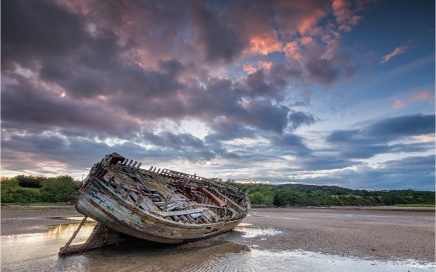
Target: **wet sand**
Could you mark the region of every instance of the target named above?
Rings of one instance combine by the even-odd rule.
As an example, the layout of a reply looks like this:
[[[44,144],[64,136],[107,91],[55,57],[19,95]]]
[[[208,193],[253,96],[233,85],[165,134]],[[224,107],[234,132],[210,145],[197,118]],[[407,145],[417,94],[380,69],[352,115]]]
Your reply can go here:
[[[345,256],[385,260],[411,259],[420,261],[435,262],[435,214],[434,209],[403,209],[381,208],[253,208],[248,216],[243,222],[257,228],[273,229],[273,235],[264,235],[245,238],[236,232],[223,235],[210,239],[187,244],[181,247],[200,247],[220,240],[235,243],[249,248],[276,252],[298,250]],[[73,207],[35,208],[2,207],[1,236],[43,232],[56,225],[73,222],[62,218],[81,216]]]
[[[337,255],[379,259],[384,260],[409,259],[435,262],[435,214],[434,209],[414,209],[370,208],[362,209],[350,208],[322,209],[316,208],[312,209],[308,208],[295,209],[283,208],[268,209],[253,209],[244,222],[259,226],[270,227],[282,231],[279,235],[269,236],[267,240],[257,239],[256,243],[260,249],[277,250],[288,250],[301,249],[307,251],[318,252]]]
[[[44,232],[50,229],[50,227],[61,224],[71,223],[72,221],[60,219],[66,217],[83,216],[75,210],[73,206],[53,206],[48,207],[40,206],[35,207],[31,206],[12,206],[1,206],[1,236],[12,235]]]

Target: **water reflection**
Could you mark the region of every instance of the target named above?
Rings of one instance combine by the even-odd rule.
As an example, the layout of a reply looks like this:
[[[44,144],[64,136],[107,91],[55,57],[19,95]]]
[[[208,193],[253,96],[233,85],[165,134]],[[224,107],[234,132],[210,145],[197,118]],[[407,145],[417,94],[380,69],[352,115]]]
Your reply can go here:
[[[90,270],[113,271],[212,271],[222,271],[223,266],[219,265],[221,259],[239,255],[250,251],[247,247],[227,241],[215,241],[202,247],[196,246],[180,246],[162,245],[151,243],[146,243],[130,246],[124,245],[116,247],[110,247],[96,251],[89,251],[86,255],[86,261],[78,254],[59,258],[57,265],[57,269],[61,271],[78,271],[78,263],[86,263],[86,268]]]
[[[253,238],[259,236],[269,236],[279,234],[281,233],[281,231],[273,229],[274,228],[263,227],[253,226],[252,224],[240,223],[234,230],[238,232],[243,232],[242,237],[247,238]]]
[[[139,240],[135,240],[118,245],[89,251],[84,253],[58,257],[59,248],[63,246],[77,228],[78,224],[65,224],[54,227],[45,233],[7,236],[2,236],[2,253],[1,257],[2,271],[167,271],[284,271],[416,271],[433,271],[436,267],[434,263],[419,264],[413,261],[389,262],[383,262],[342,257],[302,251],[272,252],[250,248],[233,242],[234,235],[239,233],[248,239],[260,235],[273,235],[278,233],[275,229],[261,228],[247,224],[238,226],[233,233],[205,240],[179,245],[162,245]],[[95,223],[89,222],[82,228],[76,239],[76,243],[85,241],[91,232]]]

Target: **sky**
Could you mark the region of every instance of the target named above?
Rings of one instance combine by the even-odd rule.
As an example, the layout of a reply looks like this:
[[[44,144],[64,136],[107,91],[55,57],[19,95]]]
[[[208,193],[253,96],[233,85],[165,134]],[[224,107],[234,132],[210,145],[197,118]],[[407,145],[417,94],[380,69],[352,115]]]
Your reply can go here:
[[[333,185],[355,189],[378,190],[435,190],[435,1],[373,0],[217,1],[149,1],[133,0],[117,1],[82,0],[35,1],[1,1],[1,175],[12,177],[16,175],[71,176],[79,180],[86,176],[91,166],[113,151],[142,163],[142,167],[156,166],[206,177],[233,179],[239,182],[291,183]]]

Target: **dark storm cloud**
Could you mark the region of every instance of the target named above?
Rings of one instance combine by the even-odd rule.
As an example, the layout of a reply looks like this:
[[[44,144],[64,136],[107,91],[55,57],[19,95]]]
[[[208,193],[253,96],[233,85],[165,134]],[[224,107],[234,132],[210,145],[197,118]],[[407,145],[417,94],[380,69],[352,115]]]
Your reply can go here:
[[[318,81],[319,83],[326,84],[326,85],[336,81],[339,75],[339,71],[332,64],[329,60],[325,59],[319,59],[317,60],[313,60],[309,62],[306,64],[306,68],[310,75],[312,77]]]
[[[158,146],[162,146],[175,148],[190,147],[204,147],[203,141],[196,137],[190,134],[185,133],[177,134],[167,131],[163,133],[157,134],[152,133],[152,132],[144,134],[144,138],[151,142],[153,144]]]
[[[311,156],[306,158],[302,158],[300,162],[301,166],[300,165],[301,168],[307,171],[312,170],[323,170],[342,169],[347,167],[359,165],[360,163],[353,162],[347,159],[338,158],[337,156],[331,156],[320,155],[316,156]]]
[[[304,143],[302,137],[292,134],[285,134],[280,137],[276,137],[272,139],[271,140],[272,146],[276,147],[277,149],[278,154],[285,155],[297,155],[302,158],[307,156],[311,154],[312,152]]]
[[[399,144],[388,144],[391,142],[409,136],[418,136],[426,134],[433,133],[435,129],[435,115],[419,115],[413,115],[403,116],[381,120],[368,125],[360,130],[351,130],[335,131],[326,138],[326,141],[336,146],[341,154],[347,158],[370,158],[377,154],[400,151],[405,152],[424,151],[429,145],[429,143]]]
[[[66,95],[62,98],[54,96],[36,86],[37,82],[29,83],[30,79],[16,85],[6,83],[4,98],[8,105],[1,109],[5,120],[59,126],[67,124],[87,129],[103,130],[112,133],[124,128],[128,133],[135,130],[133,119],[152,120],[168,118],[178,120],[188,117],[196,117],[213,125],[217,116],[223,116],[228,122],[281,133],[290,121],[294,129],[301,124],[310,124],[309,118],[304,121],[295,119],[295,112],[288,118],[289,108],[275,103],[269,99],[282,100],[289,80],[300,74],[281,64],[274,64],[269,72],[259,71],[248,78],[245,86],[227,79],[208,78],[202,88],[195,84],[187,85],[180,80],[180,76],[191,76],[179,59],[156,60],[156,65],[146,69],[139,65],[141,55],[126,57],[136,50],[135,45],[142,44],[147,52],[151,42],[159,32],[162,47],[169,49],[176,41],[180,42],[180,36],[174,34],[179,25],[192,23],[209,60],[220,60],[229,61],[241,54],[247,42],[246,37],[239,34],[234,20],[220,20],[231,15],[228,10],[222,16],[199,5],[194,5],[190,13],[189,7],[173,10],[169,2],[158,6],[153,2],[146,4],[128,0],[124,6],[115,1],[105,5],[95,2],[84,8],[72,1],[62,5],[42,0],[41,5],[27,5],[17,0],[4,5],[8,11],[4,19],[9,29],[18,29],[21,35],[6,30],[2,38],[2,59],[13,64],[5,66],[9,77],[17,79],[15,73],[18,66],[26,67],[44,83],[58,85]],[[139,29],[129,23],[129,17],[151,27]],[[26,108],[30,110],[19,114],[12,112],[15,107]],[[189,14],[193,15],[193,21],[181,19]],[[21,101],[26,95],[36,103],[32,104],[25,100]],[[57,44],[56,50],[52,50],[47,44]],[[162,17],[172,18],[165,25]],[[95,99],[100,96],[105,98],[97,103]],[[246,96],[250,101],[242,103]],[[144,35],[136,35],[139,30]],[[10,17],[9,10],[15,15]],[[125,32],[120,32],[121,26]]]
[[[310,125],[315,123],[316,122],[315,118],[311,114],[297,111],[291,111],[288,115],[288,119],[290,122],[290,128],[291,130],[295,130],[296,129],[302,125]]]
[[[145,70],[136,65],[128,65],[111,72],[109,81],[107,84],[106,88],[110,90],[115,94],[119,94],[125,96],[140,96],[147,99],[157,97],[166,97],[169,95],[174,95],[178,89],[182,88],[184,86],[178,80],[178,75],[183,68],[182,64],[174,60],[169,61],[162,61],[158,62],[159,70]]]
[[[11,61],[17,61],[22,65],[27,67],[30,66],[32,61],[54,55],[61,55],[70,52],[71,48],[76,48],[80,45],[84,38],[83,26],[81,17],[68,11],[51,1],[2,1],[2,66]]]
[[[354,159],[365,159],[370,158],[378,154],[387,153],[392,150],[391,149],[390,147],[385,145],[386,144],[364,143],[355,143],[351,145],[346,145],[339,147],[340,154],[345,158]]]
[[[384,167],[391,169],[400,169],[404,171],[416,170],[425,171],[429,173],[434,173],[435,157],[436,156],[430,155],[429,156],[425,156],[419,157],[415,156],[402,159],[403,160],[388,161],[384,163]]]
[[[235,27],[226,25],[228,21],[218,17],[216,13],[209,12],[201,6],[195,5],[192,14],[193,24],[198,36],[198,38],[207,60],[213,62],[221,61],[228,62],[239,56],[248,44],[248,40],[243,31],[238,31]]]
[[[21,85],[7,85],[2,91],[2,109],[1,107],[2,120],[10,123],[24,124],[28,126],[36,125],[56,127],[74,127],[92,131],[103,131],[113,135],[120,135],[128,134],[136,127],[137,123],[122,116],[114,114],[110,108],[102,108],[98,109],[98,105],[93,102],[87,103],[73,100],[67,97],[61,98],[59,94],[48,91],[43,88],[21,78]]]
[[[302,75],[302,71],[294,69],[292,69],[284,64],[280,63],[276,64],[273,64],[269,70],[260,69],[253,73],[248,75],[246,82],[247,88],[247,96],[252,97],[260,97],[276,99],[277,101],[281,101],[285,96],[286,87],[288,86],[289,82],[298,78]]]
[[[244,117],[243,121],[254,126],[263,130],[268,130],[275,131],[280,133],[286,128],[287,124],[287,116],[289,109],[284,106],[275,106],[268,100],[259,100],[251,102],[247,108],[247,111]]]
[[[427,115],[417,114],[386,119],[376,122],[368,126],[365,130],[366,134],[376,137],[386,138],[391,138],[409,136],[414,136],[431,133],[435,132],[435,115]]]
[[[248,92],[244,88],[235,83],[230,80],[214,78],[205,83],[205,88],[192,88],[182,94],[185,98],[186,114],[198,117],[208,122],[214,128],[219,129],[222,125],[215,125],[216,122],[220,123],[224,122],[235,125],[242,124],[253,127],[257,129],[282,133],[287,126],[289,121],[287,116],[290,109],[285,106],[276,104],[269,99],[258,99],[246,100],[244,95]]]
[[[349,78],[354,76],[355,70],[354,66],[349,61],[345,56],[337,55],[330,59],[321,58],[317,59],[313,59],[309,61],[305,64],[305,70],[308,72],[309,80],[314,80],[318,83],[322,85],[329,85],[335,82],[342,77]]]
[[[265,78],[265,74],[264,70],[259,70],[254,73],[249,75],[247,78],[247,84],[250,89],[250,92],[256,95],[268,97],[269,96],[274,96],[274,95],[277,91],[274,87],[274,86],[267,83]]]
[[[14,70],[17,64],[29,68],[36,73],[39,73],[40,79],[58,84],[67,90],[68,94],[77,98],[91,98],[98,95],[114,93],[121,91],[128,92],[141,92],[145,95],[164,95],[172,92],[179,87],[176,76],[183,67],[180,63],[174,60],[160,61],[158,66],[159,70],[145,70],[135,65],[126,63],[120,56],[127,48],[119,45],[120,37],[109,29],[103,29],[94,38],[86,30],[85,20],[80,14],[67,11],[65,7],[59,6],[52,2],[42,1],[38,3],[25,3],[18,1],[6,1],[5,7],[8,11],[2,18],[3,24],[9,27],[2,32],[2,59],[3,67]]]
[[[364,183],[370,189],[388,189],[393,188],[402,189],[431,190],[435,190],[434,175],[434,169],[435,159],[433,154],[428,156],[417,156],[407,157],[403,159],[388,161],[380,165],[383,167],[365,169],[365,173],[357,173],[354,175],[344,176],[343,178],[348,180],[355,179],[356,185]]]

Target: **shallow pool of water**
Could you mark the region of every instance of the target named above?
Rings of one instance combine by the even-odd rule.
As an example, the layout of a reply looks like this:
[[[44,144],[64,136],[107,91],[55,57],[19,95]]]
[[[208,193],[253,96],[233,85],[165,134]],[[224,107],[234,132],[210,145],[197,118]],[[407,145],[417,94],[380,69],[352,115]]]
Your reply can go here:
[[[434,271],[436,267],[435,263],[418,263],[412,260],[402,260],[394,262],[378,261],[336,256],[304,251],[271,252],[241,245],[233,242],[229,239],[210,239],[182,245],[164,245],[138,241],[99,249],[77,254],[58,257],[59,248],[64,246],[79,224],[62,224],[54,227],[45,233],[5,236],[1,236],[1,271],[167,271],[284,271],[381,271]],[[276,230],[258,227],[246,224],[241,224],[228,237],[235,235],[241,235],[247,239],[261,235],[267,236],[277,234]],[[90,222],[85,224],[75,240],[75,243],[84,242],[91,232],[95,223]]]
[[[244,223],[240,223],[234,230],[236,232],[240,232],[244,238],[253,238],[259,236],[268,236],[275,235],[281,233],[281,231],[273,229],[274,228],[262,227],[254,226],[251,224]]]

